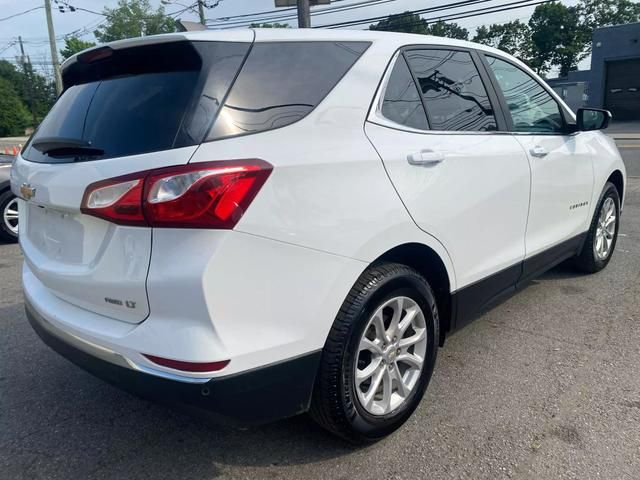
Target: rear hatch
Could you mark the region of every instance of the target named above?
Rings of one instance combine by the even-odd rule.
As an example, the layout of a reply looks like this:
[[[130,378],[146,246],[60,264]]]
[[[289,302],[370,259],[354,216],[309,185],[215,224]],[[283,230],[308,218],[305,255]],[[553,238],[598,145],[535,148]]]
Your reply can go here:
[[[151,254],[152,228],[120,225],[81,213],[81,204],[88,185],[102,180],[160,167],[186,164],[207,132],[251,45],[253,33],[247,30],[245,42],[196,42],[180,39],[169,41],[162,37],[131,46],[126,43],[90,50],[65,66],[63,74],[65,90],[16,161],[12,174],[12,188],[22,199],[20,207],[20,242],[28,265],[38,279],[55,295],[77,306],[106,316],[133,323],[142,322],[149,314],[146,280]]]

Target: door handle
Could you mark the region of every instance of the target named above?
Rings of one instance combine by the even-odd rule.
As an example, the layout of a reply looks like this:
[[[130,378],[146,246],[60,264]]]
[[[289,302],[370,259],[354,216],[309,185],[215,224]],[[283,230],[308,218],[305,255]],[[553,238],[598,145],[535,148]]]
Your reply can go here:
[[[425,149],[415,153],[409,154],[407,158],[409,164],[419,166],[432,165],[440,163],[445,160],[445,154],[441,152],[436,152],[432,150]]]
[[[548,151],[543,147],[539,145],[538,145],[531,148],[530,151],[531,156],[539,158],[545,157],[548,153]]]

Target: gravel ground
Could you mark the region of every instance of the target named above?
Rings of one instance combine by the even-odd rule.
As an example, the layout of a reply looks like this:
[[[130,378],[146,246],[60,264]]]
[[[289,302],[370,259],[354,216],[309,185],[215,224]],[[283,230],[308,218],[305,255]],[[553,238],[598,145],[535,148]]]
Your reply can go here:
[[[331,479],[460,478],[467,479],[640,479],[640,244],[640,179],[630,179],[619,244],[608,269],[598,274],[584,277],[561,265],[447,340],[439,355],[433,379],[424,400],[410,421],[396,435],[369,447],[356,449],[325,433],[303,416],[256,429],[238,430],[213,426],[125,394],[94,378],[49,350],[28,326],[23,311],[19,279],[21,256],[17,245],[0,246],[0,479],[128,478],[175,479],[244,478]]]

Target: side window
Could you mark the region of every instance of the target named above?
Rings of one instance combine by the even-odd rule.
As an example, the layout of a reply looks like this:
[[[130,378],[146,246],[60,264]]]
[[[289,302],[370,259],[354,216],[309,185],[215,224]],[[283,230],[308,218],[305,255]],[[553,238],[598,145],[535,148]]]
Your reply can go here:
[[[406,56],[409,66],[416,76],[424,99],[431,130],[462,131],[489,131],[498,130],[493,109],[477,68],[470,54],[464,51],[453,51],[436,49],[408,50]]]
[[[344,42],[310,41],[308,42],[282,42],[256,43],[249,54],[208,136],[210,140],[244,134],[261,132],[289,125],[303,118],[313,110],[329,93],[371,44],[366,42]]]
[[[528,132],[561,133],[564,129],[564,123],[559,104],[555,100],[540,84],[524,71],[510,63],[491,56],[487,56],[487,61],[502,91],[512,118],[514,131],[519,132]]]
[[[417,129],[426,130],[428,127],[427,120],[423,105],[413,78],[402,55],[399,55],[397,59],[390,76],[386,88],[381,108],[381,112],[384,117],[396,123]]]

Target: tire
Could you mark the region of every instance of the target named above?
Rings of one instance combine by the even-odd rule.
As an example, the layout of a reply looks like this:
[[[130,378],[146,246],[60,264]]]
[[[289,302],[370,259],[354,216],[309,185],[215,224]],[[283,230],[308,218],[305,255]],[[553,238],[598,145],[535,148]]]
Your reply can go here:
[[[620,219],[620,198],[616,187],[612,183],[607,182],[599,199],[584,245],[580,254],[574,258],[573,263],[579,270],[588,273],[595,273],[605,268],[608,264],[614,252],[618,235]],[[601,216],[605,204],[609,204],[613,202],[615,218],[615,225],[610,245],[604,257],[598,254],[597,250],[598,242],[598,233]]]
[[[18,241],[18,234],[10,229],[5,218],[5,213],[7,206],[15,200],[15,195],[9,190],[0,194],[0,213],[2,214],[2,218],[0,221],[0,240],[5,242],[9,242],[14,243]]]
[[[392,263],[373,265],[361,275],[347,296],[330,331],[324,347],[312,397],[310,412],[313,419],[327,430],[354,443],[370,443],[385,437],[400,427],[410,416],[419,404],[430,380],[436,359],[439,335],[439,323],[438,310],[433,292],[425,278],[416,271],[404,265]],[[362,336],[367,335],[372,336],[379,331],[374,324],[374,316],[384,323],[383,332],[389,323],[388,332],[397,331],[397,339],[389,337],[389,344],[382,350],[380,339],[376,338],[378,353],[371,353],[367,349],[360,351]],[[369,352],[369,366],[373,366],[374,360],[382,364],[368,380],[356,386],[356,368],[363,366],[362,374],[366,369]],[[408,359],[408,354],[420,356],[417,349],[424,353],[421,369],[404,364],[401,355]],[[426,340],[421,340],[412,347],[400,348],[402,342],[421,337],[417,332],[426,333]],[[392,329],[393,314],[388,312],[401,312],[399,323],[407,330]],[[409,392],[400,395],[400,377],[413,384]],[[384,379],[379,390],[373,391],[373,382],[379,373]],[[383,397],[379,402],[371,400],[366,408],[363,399],[370,394],[369,398]],[[391,385],[389,397],[385,394],[387,385]],[[384,404],[389,408],[389,412],[383,412]],[[384,398],[394,398],[386,404]],[[386,383],[397,372],[398,376]],[[390,306],[380,309],[390,301]],[[403,311],[403,305],[411,308]],[[385,364],[390,376],[386,376]],[[376,408],[381,411],[372,412]],[[363,392],[368,387],[369,391]]]

